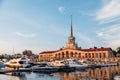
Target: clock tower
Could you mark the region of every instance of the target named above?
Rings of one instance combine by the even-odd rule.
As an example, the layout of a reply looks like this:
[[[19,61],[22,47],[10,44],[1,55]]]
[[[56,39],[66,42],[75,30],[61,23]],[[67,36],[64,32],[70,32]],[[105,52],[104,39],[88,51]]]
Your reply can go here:
[[[71,25],[70,32],[70,36],[68,37],[68,41],[66,45],[66,48],[73,49],[77,49],[77,44],[75,42],[75,36],[74,38],[73,34],[72,21],[72,14],[71,17]]]

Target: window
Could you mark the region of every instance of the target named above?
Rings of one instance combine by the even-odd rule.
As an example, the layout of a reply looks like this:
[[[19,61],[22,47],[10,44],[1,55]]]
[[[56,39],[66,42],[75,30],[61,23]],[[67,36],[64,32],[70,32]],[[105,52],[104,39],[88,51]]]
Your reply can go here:
[[[91,53],[89,53],[89,58],[91,58]]]
[[[98,53],[96,53],[96,58],[98,58]]]
[[[77,57],[77,52],[75,52],[75,57]]]
[[[94,58],[94,53],[92,53],[92,58]]]
[[[62,58],[64,58],[64,52],[62,52]]]
[[[99,55],[100,59],[102,56],[100,52]]]
[[[81,58],[81,53],[79,53],[79,58]]]
[[[73,57],[73,52],[69,53],[71,54],[71,57]]]
[[[103,57],[106,58],[106,54],[104,53],[103,52]]]
[[[68,59],[69,56],[68,51],[66,51],[66,56]]]
[[[88,57],[86,52],[85,54],[85,58],[87,58]]]

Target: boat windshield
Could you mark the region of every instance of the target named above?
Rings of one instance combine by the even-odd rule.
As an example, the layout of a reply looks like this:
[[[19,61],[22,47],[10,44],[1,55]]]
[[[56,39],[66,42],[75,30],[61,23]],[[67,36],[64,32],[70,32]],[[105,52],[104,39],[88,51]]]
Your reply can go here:
[[[21,64],[23,64],[27,62],[21,61],[18,62]]]

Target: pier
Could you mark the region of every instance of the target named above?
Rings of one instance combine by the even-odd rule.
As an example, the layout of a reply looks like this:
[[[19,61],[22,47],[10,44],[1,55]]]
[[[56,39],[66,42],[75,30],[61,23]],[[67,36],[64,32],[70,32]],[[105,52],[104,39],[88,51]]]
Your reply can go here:
[[[44,73],[48,73],[61,72],[72,72],[82,70],[82,69],[95,68],[107,67],[114,66],[119,66],[116,64],[103,64],[105,65],[100,64],[102,65],[98,64],[96,65],[91,65],[87,67],[71,67],[67,66],[59,67],[51,67],[45,66],[47,67],[43,67],[31,68],[33,67],[29,68],[19,68],[21,69],[17,68],[18,69],[14,68],[16,69],[13,68],[12,70],[8,69],[2,69],[0,70],[0,74],[14,73],[18,73],[16,74],[23,72],[33,72]]]
[[[25,68],[25,69],[13,70],[15,69],[11,70],[9,70],[3,69],[5,70],[0,70],[0,74],[4,74],[14,72],[29,72],[33,71],[29,68]]]
[[[19,69],[15,70],[17,69],[13,70],[15,69],[11,70],[5,69],[4,70],[0,70],[0,74],[14,73],[27,72],[35,72],[44,73],[48,73],[61,72],[71,72],[77,70],[73,67],[40,67],[35,69],[29,68],[23,68]]]

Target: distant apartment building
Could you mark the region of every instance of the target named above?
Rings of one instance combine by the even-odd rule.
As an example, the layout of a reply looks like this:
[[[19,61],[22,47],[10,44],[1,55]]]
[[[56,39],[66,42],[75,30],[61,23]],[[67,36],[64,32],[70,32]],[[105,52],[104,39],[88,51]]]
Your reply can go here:
[[[68,37],[68,41],[65,47],[58,50],[52,51],[44,51],[40,53],[39,52],[39,57],[38,61],[51,61],[58,60],[62,60],[74,57],[80,60],[87,60],[97,62],[105,62],[109,61],[110,58],[114,57],[112,51],[112,49],[110,48],[103,48],[105,47],[98,48],[96,47],[88,49],[82,49],[79,47],[78,46],[75,42],[75,37],[73,35],[72,20],[71,18],[71,23],[70,36]]]

